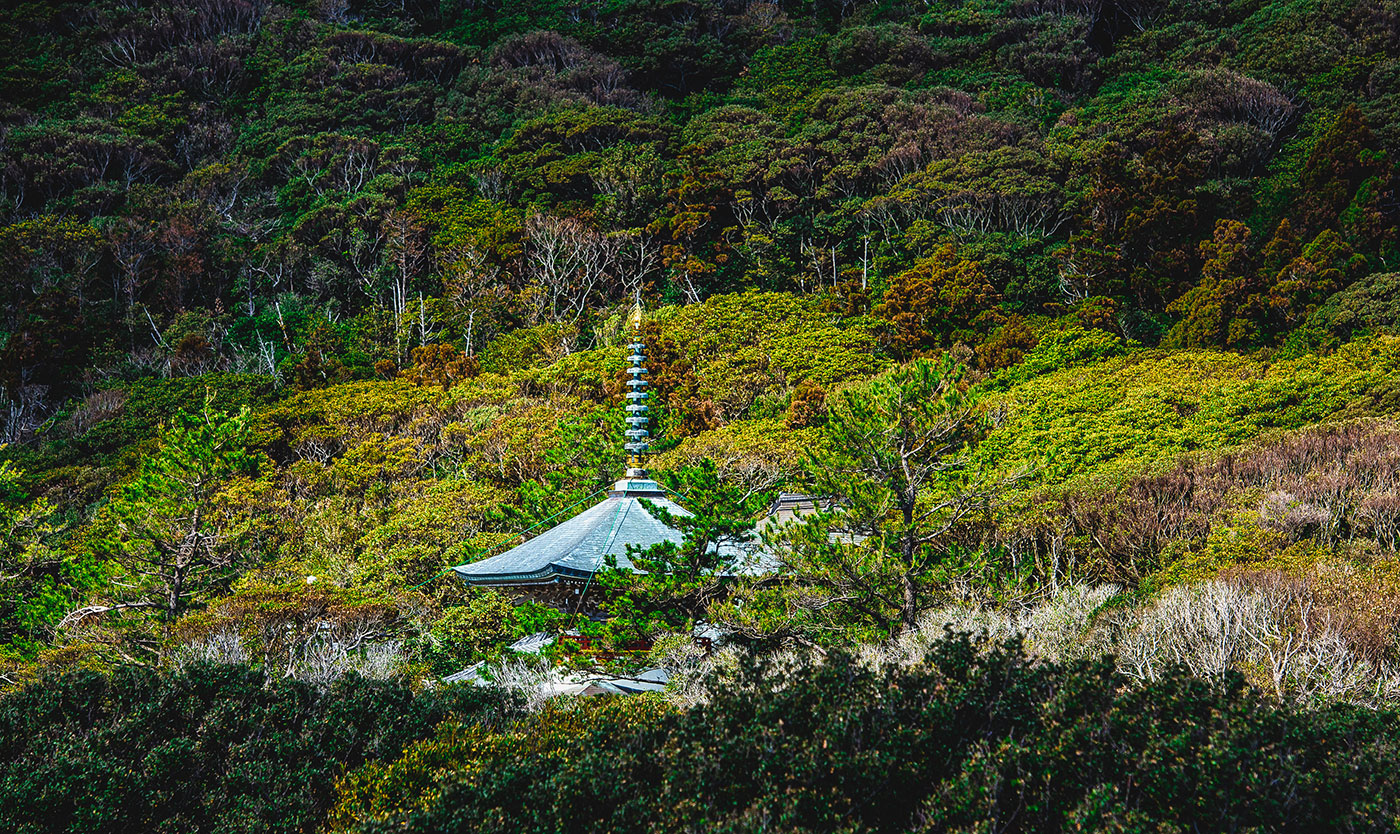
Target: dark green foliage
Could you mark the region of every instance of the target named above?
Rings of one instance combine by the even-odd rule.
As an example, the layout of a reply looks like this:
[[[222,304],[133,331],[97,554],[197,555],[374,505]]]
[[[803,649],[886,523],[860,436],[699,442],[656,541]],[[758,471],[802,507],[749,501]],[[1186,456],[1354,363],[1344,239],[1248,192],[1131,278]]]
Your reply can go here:
[[[20,834],[47,832],[309,832],[316,829],[332,801],[337,777],[367,761],[396,756],[405,744],[425,736],[449,714],[471,721],[505,705],[493,692],[458,688],[418,696],[400,683],[373,682],[351,675],[322,690],[303,682],[270,680],[246,667],[198,665],[174,675],[126,667],[109,676],[82,670],[48,676],[0,700],[0,828]]]
[[[1276,346],[1328,295],[1394,258],[1397,240],[1394,28],[1380,6],[1349,0],[1320,5],[1210,6],[1141,2],[1105,10],[986,0],[929,8],[871,3],[774,4],[501,0],[484,3],[256,3],[216,6],[185,0],[158,11],[92,1],[3,11],[6,148],[0,154],[0,259],[17,279],[4,288],[6,344],[0,366],[10,398],[42,398],[35,420],[90,389],[91,375],[196,374],[237,362],[304,389],[406,363],[411,348],[450,340],[471,354],[498,334],[541,325],[577,328],[577,345],[601,335],[594,310],[642,290],[649,299],[691,301],[741,289],[831,291],[850,312],[881,311],[900,353],[985,341],[1012,315],[1057,315],[1091,297],[1113,301],[1120,334],[1150,345],[1169,333],[1176,345]],[[1213,236],[1222,223],[1249,226],[1241,256],[1223,264]],[[191,312],[212,323],[191,342],[160,337]],[[1270,235],[1288,222],[1296,250],[1278,264]],[[1306,258],[1302,281],[1277,279],[1296,257]]]
[[[17,319],[0,355],[0,381],[12,398],[21,392],[24,386],[39,384],[60,397],[73,394],[79,390],[74,382],[91,360],[91,352],[100,330],[96,321],[84,311],[79,303],[61,293],[50,291],[12,308],[11,316]]]
[[[206,402],[215,409],[235,412],[241,408],[266,405],[275,400],[273,385],[266,377],[253,375],[212,374],[197,378],[137,380],[122,390],[122,406],[114,416],[97,424],[74,440],[74,454],[91,455],[109,454],[156,439],[161,424],[180,414],[198,411]]]
[[[1267,703],[1236,680],[1215,686],[1177,672],[1147,686],[1129,686],[1105,660],[1062,666],[1029,663],[1015,649],[980,654],[962,638],[937,645],[923,666],[872,671],[837,653],[794,671],[748,667],[739,679],[713,691],[707,705],[638,725],[601,719],[550,756],[506,753],[446,782],[420,809],[365,822],[357,830],[367,832],[745,831],[764,826],[789,831],[898,832],[998,829],[1019,832],[1177,829],[1307,831],[1324,829],[1383,830],[1400,806],[1400,792],[1388,763],[1400,738],[1396,716],[1359,709],[1301,712]]]
[[[582,110],[568,110],[526,122],[500,144],[495,154],[509,191],[527,203],[575,201],[592,197],[594,191],[594,176],[606,150],[626,156],[639,153],[648,145],[658,146],[666,139],[662,126],[633,112],[611,107],[595,107]]]
[[[838,653],[782,671],[764,661],[748,661],[737,678],[719,683],[704,706],[627,721],[585,705],[552,755],[510,745],[454,774],[452,761],[426,785],[420,809],[366,819],[357,831],[617,831],[746,830],[763,818],[794,831],[956,830],[1002,820],[1013,831],[1055,831],[1130,825],[1310,831],[1328,827],[1381,831],[1400,806],[1400,792],[1388,764],[1400,739],[1400,722],[1393,714],[1342,706],[1315,713],[1277,706],[1233,680],[1213,685],[1177,671],[1149,685],[1130,685],[1105,659],[1062,666],[1030,662],[1014,648],[982,652],[964,638],[939,642],[920,666],[871,670]],[[367,763],[391,761],[446,719],[485,724],[487,732],[502,732],[511,706],[492,691],[465,687],[415,695],[401,685],[347,677],[323,691],[303,683],[271,681],[242,667],[196,666],[170,676],[128,667],[109,677],[88,670],[50,676],[0,700],[0,822],[14,832],[86,831],[293,832],[317,830],[333,800],[337,778]],[[418,808],[420,797],[390,796],[397,808]]]
[[[1309,319],[1306,327],[1299,331],[1301,335],[1317,334],[1332,343],[1348,341],[1357,336],[1375,333],[1395,333],[1400,327],[1400,273],[1376,273],[1358,281],[1327,299]]]

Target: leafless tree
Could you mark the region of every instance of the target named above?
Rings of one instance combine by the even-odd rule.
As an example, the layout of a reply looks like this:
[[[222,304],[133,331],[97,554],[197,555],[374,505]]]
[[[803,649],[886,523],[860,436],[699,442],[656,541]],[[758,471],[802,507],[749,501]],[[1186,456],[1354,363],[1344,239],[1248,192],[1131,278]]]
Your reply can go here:
[[[201,639],[180,645],[171,655],[171,662],[177,670],[182,670],[189,665],[201,663],[232,664],[247,664],[252,658],[243,639],[236,629],[228,627],[212,632]]]
[[[394,313],[396,338],[399,348],[399,362],[403,361],[406,349],[401,330],[413,285],[419,278],[427,261],[428,249],[427,233],[414,215],[402,210],[394,210],[388,214],[383,222],[384,232],[385,271],[387,275],[388,308]]]
[[[545,214],[536,214],[527,219],[525,265],[527,281],[540,289],[550,321],[574,323],[589,307],[590,303],[605,285],[608,276],[615,274],[623,244],[622,240],[602,234],[574,218],[563,218]]]
[[[134,218],[117,218],[110,222],[104,230],[110,250],[119,269],[115,274],[116,282],[114,293],[126,310],[130,310],[135,304],[136,296],[141,283],[141,271],[146,260],[156,249],[156,231],[148,224]]]
[[[0,386],[0,438],[6,443],[14,443],[28,438],[44,423],[49,413],[48,402],[48,385],[25,384],[19,386],[12,392]]]

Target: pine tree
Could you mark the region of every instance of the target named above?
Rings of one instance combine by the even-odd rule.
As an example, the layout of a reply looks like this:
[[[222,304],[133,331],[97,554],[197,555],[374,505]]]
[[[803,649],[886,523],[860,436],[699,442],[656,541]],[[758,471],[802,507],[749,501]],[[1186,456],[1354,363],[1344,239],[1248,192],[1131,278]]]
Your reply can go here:
[[[981,436],[973,404],[961,387],[965,369],[945,355],[940,361],[921,359],[861,388],[849,389],[830,398],[827,429],[829,443],[808,462],[812,486],[831,505],[770,537],[781,562],[783,588],[750,586],[742,596],[751,610],[738,615],[750,627],[771,630],[776,623],[789,630],[846,628],[870,637],[888,636],[916,628],[921,614],[935,603],[937,590],[956,568],[951,564],[959,533],[987,506],[988,493],[978,487],[965,455]]]
[[[672,491],[685,495],[690,516],[673,515],[657,504],[647,507],[659,520],[683,533],[681,543],[664,542],[644,550],[630,549],[629,558],[642,574],[610,568],[599,575],[599,581],[611,596],[605,606],[614,616],[610,631],[624,639],[639,636],[652,637],[667,631],[689,634],[693,626],[708,619],[711,606],[727,597],[731,578],[749,568],[754,557],[755,519],[771,500],[771,493],[749,490],[721,479],[713,461],[705,460],[701,464],[661,475]]]
[[[257,458],[247,450],[250,432],[248,407],[233,416],[214,411],[208,397],[200,411],[176,416],[163,430],[158,451],[145,459],[136,477],[121,488],[106,511],[112,529],[106,545],[126,573],[138,596],[120,603],[121,607],[153,607],[167,623],[176,619],[195,599],[216,588],[233,573],[241,556],[235,545],[238,523],[224,514],[218,498],[221,487],[238,475],[253,472]]]

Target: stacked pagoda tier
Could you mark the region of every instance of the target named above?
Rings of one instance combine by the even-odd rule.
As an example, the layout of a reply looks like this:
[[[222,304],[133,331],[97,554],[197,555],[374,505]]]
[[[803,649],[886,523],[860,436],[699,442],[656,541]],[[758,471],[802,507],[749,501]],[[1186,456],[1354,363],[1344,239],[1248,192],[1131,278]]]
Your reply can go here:
[[[640,329],[636,327],[630,346],[631,352],[628,371],[631,377],[626,384],[629,390],[626,396],[628,403],[626,407],[628,428],[625,433],[627,440],[624,447],[628,454],[628,477],[645,477],[644,462],[649,447],[647,426],[649,421],[647,401],[649,397],[647,376],[647,370],[644,365],[645,354]]]

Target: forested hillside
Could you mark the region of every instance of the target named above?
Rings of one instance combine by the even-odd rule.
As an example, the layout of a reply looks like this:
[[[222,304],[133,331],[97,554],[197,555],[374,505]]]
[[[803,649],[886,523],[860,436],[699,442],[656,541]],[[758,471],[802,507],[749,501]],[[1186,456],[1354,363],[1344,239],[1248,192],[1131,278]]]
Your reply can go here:
[[[1400,786],[1387,770],[1400,730],[1400,3],[1395,0],[811,0],[324,0],[5,3],[0,23],[0,683],[0,824],[11,831],[788,830],[1376,829],[1395,816]],[[622,474],[625,315],[640,300],[651,389],[652,472],[696,513],[681,545],[633,555],[650,573],[601,572],[592,590],[609,617],[591,619],[456,582],[444,569],[499,552],[586,505]],[[536,704],[530,688],[558,668],[658,666],[676,674],[668,694],[594,705]],[[755,522],[783,490],[831,499],[815,518],[779,532]],[[773,570],[738,580],[714,556],[717,541],[761,542]],[[538,631],[583,633],[531,661],[505,647]],[[502,688],[440,687],[439,678],[486,661]],[[724,633],[724,645],[697,646],[696,626]]]

